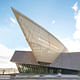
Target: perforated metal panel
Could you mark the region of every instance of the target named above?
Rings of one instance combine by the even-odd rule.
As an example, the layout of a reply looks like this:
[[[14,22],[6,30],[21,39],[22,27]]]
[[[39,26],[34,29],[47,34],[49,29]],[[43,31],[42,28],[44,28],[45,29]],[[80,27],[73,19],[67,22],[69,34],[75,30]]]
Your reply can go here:
[[[19,12],[12,8],[13,11],[20,26],[24,34],[26,39],[29,44],[36,59],[36,61],[43,62],[52,63],[60,53],[66,50],[67,50],[61,42],[46,30],[39,25],[34,22]]]

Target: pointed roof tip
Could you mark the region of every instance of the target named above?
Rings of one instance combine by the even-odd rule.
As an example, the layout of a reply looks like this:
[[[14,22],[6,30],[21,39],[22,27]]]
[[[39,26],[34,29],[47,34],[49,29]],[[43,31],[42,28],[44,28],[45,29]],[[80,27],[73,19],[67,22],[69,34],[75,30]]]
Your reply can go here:
[[[11,7],[12,10],[14,14],[19,13],[21,13],[15,9],[16,8]]]
[[[18,12],[15,8],[11,7],[12,11],[14,14],[15,16],[17,12]]]
[[[14,7],[11,6],[10,8],[12,9]]]
[[[15,8],[11,7],[11,8],[13,12],[13,13],[18,12]]]
[[[13,12],[15,10],[12,6],[11,8]]]

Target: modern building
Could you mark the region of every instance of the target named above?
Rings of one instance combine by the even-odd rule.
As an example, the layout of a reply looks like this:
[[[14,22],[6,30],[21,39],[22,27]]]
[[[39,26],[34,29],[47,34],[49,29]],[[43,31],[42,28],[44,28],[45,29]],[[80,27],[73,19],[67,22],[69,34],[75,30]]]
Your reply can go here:
[[[16,10],[12,8],[12,9],[21,28],[27,41],[29,45],[32,50],[33,51],[15,51],[15,52],[11,60],[11,61],[16,63],[20,72],[35,73],[55,73],[59,72],[66,73],[75,73],[79,72],[79,67],[77,62],[76,64],[77,60],[76,62],[75,60],[77,56],[79,57],[80,55],[78,55],[75,53],[70,53],[70,55],[67,51],[67,48],[54,36],[42,27],[27,17],[22,14]],[[70,63],[71,61],[71,65]],[[73,61],[73,65],[72,63]]]

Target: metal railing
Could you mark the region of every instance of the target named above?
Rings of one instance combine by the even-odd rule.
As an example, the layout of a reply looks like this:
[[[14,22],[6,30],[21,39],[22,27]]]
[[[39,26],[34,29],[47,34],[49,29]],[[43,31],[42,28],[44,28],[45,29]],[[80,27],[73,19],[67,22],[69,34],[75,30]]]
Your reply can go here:
[[[19,74],[8,74],[0,75],[0,80],[27,80],[25,79],[30,80],[39,80],[37,79],[42,80],[80,80],[80,77],[76,75],[57,75],[59,74],[54,75],[50,75],[40,74],[42,75],[38,74],[34,75],[27,74],[23,74],[17,73]]]

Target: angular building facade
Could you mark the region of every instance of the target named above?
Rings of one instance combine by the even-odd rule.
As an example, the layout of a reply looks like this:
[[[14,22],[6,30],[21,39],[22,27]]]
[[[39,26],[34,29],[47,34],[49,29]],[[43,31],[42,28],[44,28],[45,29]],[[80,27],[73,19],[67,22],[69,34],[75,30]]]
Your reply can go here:
[[[11,61],[16,63],[21,73],[21,67],[22,69],[23,67],[20,66],[22,65],[22,63],[25,68],[24,69],[28,70],[27,69],[33,66],[33,68],[35,67],[36,72],[39,68],[41,70],[42,68],[42,72],[45,72],[45,70],[48,72],[52,70],[53,73],[53,67],[54,69],[55,70],[64,68],[66,68],[58,65],[53,66],[55,65],[54,64],[56,60],[61,54],[62,53],[64,53],[64,55],[69,54],[65,52],[67,51],[67,50],[65,46],[54,36],[42,27],[27,17],[22,14],[16,10],[12,8],[13,11],[19,24],[26,39],[29,45],[32,50],[31,52],[27,51],[29,52],[23,51],[16,51],[13,56],[11,60]],[[58,64],[57,61],[56,64]],[[18,59],[17,57],[18,55]],[[22,70],[24,71],[26,70],[24,70]]]
[[[36,63],[36,60],[32,52],[33,51],[15,51],[15,52],[11,60],[11,61],[16,63],[20,72],[23,73],[38,73],[49,74],[53,74],[54,73],[55,74],[59,72],[63,74],[78,74],[80,71],[80,52],[71,52],[67,53],[69,52],[65,53],[61,53],[51,64],[45,64],[47,63],[41,64],[40,65],[37,61]]]

